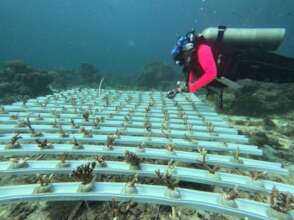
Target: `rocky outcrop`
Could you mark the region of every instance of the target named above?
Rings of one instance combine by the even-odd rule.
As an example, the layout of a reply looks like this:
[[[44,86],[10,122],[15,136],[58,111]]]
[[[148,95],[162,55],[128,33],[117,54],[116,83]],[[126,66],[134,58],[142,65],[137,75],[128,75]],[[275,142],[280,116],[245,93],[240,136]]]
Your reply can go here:
[[[51,92],[49,88],[50,83],[53,81],[54,76],[50,74],[46,71],[42,71],[31,67],[31,66],[20,60],[15,60],[11,61],[5,62],[0,71],[0,95],[1,103],[9,103],[21,99],[25,97],[34,97],[47,94]]]
[[[236,91],[228,91],[225,97],[225,111],[233,114],[253,116],[263,116],[271,114],[276,114],[285,113],[294,109],[294,83],[282,83],[284,84],[265,83],[247,79],[238,82],[244,87]]]
[[[99,71],[94,64],[84,63],[82,63],[79,68],[80,69],[74,70],[62,70],[56,71],[54,72],[55,78],[54,82],[53,83],[53,87],[60,89],[66,89],[74,87],[97,87],[102,77],[101,76],[99,72]]]
[[[145,89],[159,89],[166,90],[174,86],[176,81],[179,77],[178,75],[173,68],[166,64],[161,62],[157,62],[149,64],[148,64],[144,66],[142,73],[139,75],[138,80],[138,86],[139,86]]]

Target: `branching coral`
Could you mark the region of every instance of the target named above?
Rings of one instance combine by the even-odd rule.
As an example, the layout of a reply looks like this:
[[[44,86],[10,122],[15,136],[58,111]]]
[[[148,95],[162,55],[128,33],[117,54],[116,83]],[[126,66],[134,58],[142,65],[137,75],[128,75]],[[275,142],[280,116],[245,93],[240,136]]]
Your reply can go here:
[[[168,130],[164,130],[166,129],[161,128],[161,136],[166,138],[169,139],[170,139],[170,131]]]
[[[62,138],[66,138],[69,137],[69,133],[68,135],[60,124],[59,131],[59,133]]]
[[[88,130],[83,127],[79,130],[83,133],[84,137],[92,138],[93,137],[93,133],[92,130]]]
[[[140,169],[140,165],[141,159],[134,153],[127,151],[125,153],[125,160],[129,165],[130,163],[131,168],[136,169]]]
[[[145,109],[145,113],[149,113],[151,109],[150,106],[147,106]]]
[[[166,144],[165,146],[167,150],[168,151],[172,153],[176,153],[175,152],[176,145],[174,144]]]
[[[121,104],[117,105],[119,106],[115,106],[115,113],[118,113],[121,109]]]
[[[59,156],[59,160],[61,160],[57,163],[57,167],[60,168],[65,168],[70,166],[70,163],[66,161],[66,156],[67,155],[63,154]]]
[[[113,149],[113,144],[115,143],[116,135],[109,135],[108,134],[107,139],[105,144],[108,149],[111,150]]]
[[[150,122],[151,121],[145,121],[144,123],[144,127],[147,131],[151,131],[152,125]]]
[[[54,117],[54,121],[52,125],[53,128],[60,128],[60,126],[61,126],[59,121],[55,118]]]
[[[152,97],[151,98],[149,104],[150,107],[154,106],[156,103],[155,99]]]
[[[113,135],[115,135],[117,139],[119,139],[122,133],[122,129],[116,129],[115,134]]]
[[[59,157],[61,163],[65,163],[66,159],[66,155],[64,154]]]
[[[27,160],[30,158],[10,158],[9,169],[14,169],[25,168],[29,166],[29,163],[28,165]]]
[[[14,115],[10,115],[10,119],[15,120],[17,120],[19,116],[16,114],[17,115],[12,114]]]
[[[161,125],[162,129],[167,130],[169,129],[169,125],[168,121],[163,121]]]
[[[46,108],[49,103],[50,102],[48,98],[46,98],[43,102],[42,104],[41,102],[41,107]]]
[[[10,143],[9,143],[4,147],[7,149],[11,149],[20,148],[21,146],[21,144],[17,141],[22,138],[18,132],[17,134],[16,134],[11,138]]]
[[[253,172],[249,172],[250,178],[251,176],[252,181],[255,181],[261,178],[263,178],[268,174],[265,172],[255,172],[251,171]]]
[[[171,159],[168,163],[167,167],[169,167],[167,169],[169,173],[171,173],[175,171],[176,167],[176,161],[172,160]]]
[[[210,174],[215,174],[215,172],[216,172],[221,169],[219,168],[221,167],[213,165],[203,164],[203,167],[208,170]]]
[[[239,163],[243,163],[243,161],[240,157],[240,149],[238,148],[233,154],[233,161]]]
[[[184,117],[183,120],[185,126],[187,127],[188,125],[188,118]]]
[[[193,134],[193,125],[189,124],[186,126],[187,131],[191,134]],[[195,135],[194,134],[194,136],[195,136]]]
[[[191,97],[189,96],[185,96],[185,100],[188,102],[192,103],[193,101]]]
[[[77,104],[77,98],[75,97],[71,97],[70,102],[72,106],[76,106]]]
[[[52,173],[50,176],[37,174],[36,176],[37,178],[37,182],[41,185],[36,187],[35,187],[33,191],[33,193],[48,193],[52,191],[53,189],[52,190],[52,185],[51,183],[53,180],[54,175]]]
[[[78,143],[78,142],[74,136],[72,143],[73,145],[73,149],[83,149],[84,148],[82,144]]]
[[[202,164],[206,164],[207,154],[207,150],[204,148],[198,148],[197,150],[200,154],[202,157]]]
[[[61,116],[61,115],[60,111],[56,110],[55,109],[52,113],[52,115],[56,118],[60,118]]]
[[[229,200],[233,200],[239,197],[240,193],[237,186],[235,187],[229,191],[229,192],[224,195],[224,199]]]
[[[134,115],[133,114],[135,110],[135,108],[134,107],[130,107],[129,109],[128,107],[128,116]]]
[[[145,151],[146,143],[144,141],[139,145],[138,146],[138,151],[140,152],[144,152]]]
[[[127,115],[124,116],[124,121],[129,122],[130,121],[130,117]]]
[[[207,163],[207,150],[204,148],[199,148],[197,149],[200,154],[202,157],[201,166],[207,170],[208,170],[209,173],[214,174],[215,174],[216,171],[220,170],[220,167],[219,166],[209,165]]]
[[[101,167],[106,167],[107,166],[104,156],[96,156],[96,158],[95,158],[98,163]]]
[[[193,135],[193,132],[187,129],[187,130],[184,135],[185,139],[190,142],[196,145],[197,147],[198,145],[198,143],[195,137],[195,135]],[[187,127],[188,125],[189,124],[184,125]]]
[[[53,145],[48,143],[48,140],[46,139],[42,140],[38,139],[35,139],[35,141],[38,145],[39,148],[44,149],[52,149],[53,147]]]
[[[127,184],[128,187],[135,187],[135,185],[138,181],[138,176],[139,176],[137,172],[135,175],[131,177]]]
[[[270,195],[270,200],[271,208],[272,208],[277,211],[281,212],[286,213],[289,211],[294,209],[294,197],[292,194],[284,192],[279,192],[279,190],[275,187],[274,186]]]
[[[22,105],[25,106],[26,106],[27,103],[29,99],[29,96],[27,95],[21,95],[20,98],[21,102],[22,100]]]
[[[82,184],[90,184],[94,177],[93,172],[96,166],[96,162],[90,162],[92,163],[83,164],[85,165],[80,165],[80,166],[75,169],[77,170],[72,171],[71,176],[78,180],[82,182]]]
[[[32,136],[35,137],[39,137],[44,135],[40,132],[34,131],[36,130],[32,127],[31,122],[29,118],[30,117],[27,117],[26,124],[26,125],[29,129],[31,133]]]
[[[89,121],[90,113],[91,112],[87,111],[85,112],[84,112],[82,116],[83,116],[84,119],[87,123]]]
[[[207,121],[206,125],[208,129],[209,134],[210,133],[214,133],[215,131],[215,127],[212,123],[208,122]]]
[[[42,186],[48,186],[52,181],[53,180],[54,174],[49,175],[51,176],[45,175],[36,174],[37,182],[38,183]]]
[[[139,214],[140,216],[141,211],[137,211],[133,210],[137,207],[138,204],[130,201],[125,203],[119,203],[113,199],[108,208],[110,210],[108,216],[109,219],[119,219],[123,220],[132,219],[139,219]]]
[[[159,178],[160,182],[161,182],[167,186],[169,190],[175,190],[176,186],[177,188],[178,183],[179,182],[175,180],[171,177],[173,176],[167,172],[164,174],[161,173],[160,170],[156,170],[158,171],[155,171],[156,176]]]
[[[45,119],[40,115],[42,114],[38,114],[36,118],[36,120],[41,121]]]
[[[79,128],[79,124],[78,126],[72,118],[71,117],[70,121],[72,128],[77,128],[75,129]]]
[[[27,122],[26,121],[22,119],[18,119],[17,122],[17,123],[16,127],[19,128],[23,128],[27,127]]]
[[[103,106],[108,107],[109,106],[110,98],[108,95],[105,95],[103,98],[104,102],[105,100],[105,105]]]
[[[99,128],[101,123],[102,123],[104,118],[103,117],[99,118],[101,117],[96,117],[94,120],[93,127],[95,128]]]

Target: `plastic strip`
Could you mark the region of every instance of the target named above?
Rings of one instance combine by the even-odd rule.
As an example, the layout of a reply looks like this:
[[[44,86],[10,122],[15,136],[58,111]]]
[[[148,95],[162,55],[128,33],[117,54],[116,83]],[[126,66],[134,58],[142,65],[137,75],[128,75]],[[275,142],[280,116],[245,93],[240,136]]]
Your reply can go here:
[[[129,164],[124,162],[112,161],[105,161],[105,167],[98,166],[94,169],[94,173],[113,175],[131,175],[138,173],[140,176],[156,178],[155,171],[160,170],[161,173],[169,172],[173,177],[181,181],[200,183],[210,185],[217,185],[217,186],[233,188],[236,186],[240,189],[248,192],[271,193],[274,186],[281,192],[288,192],[294,194],[294,186],[265,180],[254,180],[249,177],[221,172],[216,172],[213,174],[205,170],[180,167],[171,168],[171,167],[163,165],[157,165],[142,163],[140,165],[140,169],[136,170],[131,169]],[[38,173],[45,174],[57,173],[58,174],[67,174],[81,165],[93,161],[77,160],[66,160],[63,164],[64,167],[60,168],[60,161],[54,160],[46,160],[42,161],[26,161],[26,167],[16,169],[10,168],[10,162],[0,162],[0,175],[33,175]]]
[[[107,149],[105,146],[97,145],[88,145],[84,144],[82,149],[73,149],[73,145],[67,144],[54,144],[54,149],[42,149],[38,148],[36,144],[22,144],[22,148],[16,149],[5,149],[5,145],[0,145],[0,154],[3,156],[15,156],[38,155],[42,154],[51,155],[61,155],[65,153],[69,155],[73,155],[90,156],[100,155],[116,157],[123,157],[126,151],[136,153],[138,157],[148,159],[168,160],[180,161],[186,163],[201,164],[203,160],[203,157],[200,153],[194,152],[176,151],[172,152],[162,149],[149,148],[139,149],[135,147],[130,147],[114,146],[112,150]],[[282,167],[281,163],[276,163],[256,160],[240,157],[238,161],[234,160],[234,156],[226,156],[211,154],[207,154],[206,159],[206,163],[210,165],[219,165],[217,166],[233,169],[238,168],[243,170],[258,171],[278,174],[279,175],[288,175],[289,171]]]
[[[234,143],[229,143],[210,141],[189,141],[184,139],[176,138],[171,139],[159,137],[128,136],[124,135],[126,136],[121,136],[114,142],[118,145],[132,145],[139,146],[144,142],[147,146],[160,147],[164,147],[168,144],[174,144],[177,149],[190,149],[188,150],[203,148],[208,150],[215,151],[240,152],[241,154],[262,155],[262,151],[253,145],[249,145]],[[68,134],[68,137],[63,137],[59,134],[43,133],[43,136],[39,139],[47,139],[51,143],[72,141],[74,137],[81,143],[96,144],[104,144],[107,139],[107,135],[94,135],[90,138],[86,138],[83,134]],[[11,140],[11,138],[16,134],[0,134],[0,144],[8,144]],[[22,134],[22,139],[18,141],[21,143],[30,143],[35,142],[35,138],[28,134]]]
[[[259,220],[266,220],[271,218],[268,216],[267,211],[271,205],[263,203],[242,199],[229,200],[230,202],[235,204],[233,207],[222,201],[222,195],[218,194],[180,188],[176,188],[176,192],[181,196],[178,198],[173,198],[166,195],[166,187],[162,186],[137,184],[135,187],[135,193],[125,193],[126,183],[106,183],[96,182],[93,191],[85,193],[81,193],[77,192],[80,183],[56,183],[52,184],[52,192],[47,193],[31,194],[37,185],[24,185],[0,187],[0,203],[5,203],[31,201],[81,201],[111,201],[114,197],[116,201],[130,201],[141,203],[149,203],[183,207],[195,209],[202,209],[216,213],[227,214],[242,218],[246,217],[250,219]]]

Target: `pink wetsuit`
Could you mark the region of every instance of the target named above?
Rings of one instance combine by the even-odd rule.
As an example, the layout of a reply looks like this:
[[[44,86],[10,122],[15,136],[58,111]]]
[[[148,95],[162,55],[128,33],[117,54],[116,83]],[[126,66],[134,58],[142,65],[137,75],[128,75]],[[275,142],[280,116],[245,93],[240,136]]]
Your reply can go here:
[[[217,69],[216,64],[211,47],[209,45],[205,44],[201,44],[198,48],[197,53],[197,59],[199,60],[193,60],[190,62],[198,62],[201,67],[203,71],[202,75],[199,78],[195,77],[202,73],[196,73],[192,71],[189,72],[188,79],[188,91],[192,93],[196,92],[201,88],[205,86],[216,78],[217,74]]]

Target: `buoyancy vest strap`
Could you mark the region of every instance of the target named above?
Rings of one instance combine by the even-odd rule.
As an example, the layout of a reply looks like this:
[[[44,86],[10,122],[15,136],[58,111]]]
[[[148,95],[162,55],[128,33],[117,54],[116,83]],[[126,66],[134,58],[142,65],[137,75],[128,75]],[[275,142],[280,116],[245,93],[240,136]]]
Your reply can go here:
[[[226,31],[226,26],[218,26],[218,35],[216,41],[217,42],[221,42],[223,40],[225,29]]]
[[[224,37],[224,33],[225,33],[227,27],[225,26],[218,26],[218,34],[215,43],[215,47],[219,48],[215,50],[217,50],[217,52],[215,52],[215,59],[218,71],[218,77],[225,75],[222,69],[222,63],[223,59],[222,56],[222,51],[220,51],[221,46],[220,46],[222,42]]]

